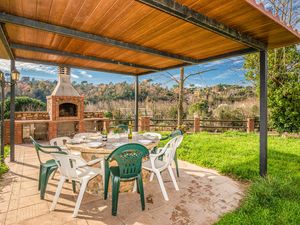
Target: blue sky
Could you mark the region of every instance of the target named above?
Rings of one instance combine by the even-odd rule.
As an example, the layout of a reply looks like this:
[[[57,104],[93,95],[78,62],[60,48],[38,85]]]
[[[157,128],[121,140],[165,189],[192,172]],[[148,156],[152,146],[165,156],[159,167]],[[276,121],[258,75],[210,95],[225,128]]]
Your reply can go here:
[[[199,65],[190,66],[185,68],[185,74],[214,69],[213,70],[203,74],[192,77],[187,81],[187,85],[194,84],[197,86],[209,86],[221,83],[226,84],[237,84],[244,85],[248,84],[244,77],[243,66],[243,57],[236,57],[234,58],[221,60]],[[85,81],[96,84],[113,82],[114,83],[127,81],[128,82],[133,82],[134,78],[130,76],[121,75],[91,71],[86,70],[72,69],[71,71],[72,81],[78,82]],[[22,76],[26,76],[40,80],[57,80],[57,68],[53,66],[49,66],[29,63],[17,62],[16,66]],[[147,79],[152,79],[156,83],[160,83],[165,86],[171,86],[176,83],[170,79],[165,72],[161,72],[143,76],[140,77],[140,81]],[[8,72],[10,63],[8,60],[0,60],[0,70]],[[175,76],[179,76],[179,69],[176,69],[168,71]]]

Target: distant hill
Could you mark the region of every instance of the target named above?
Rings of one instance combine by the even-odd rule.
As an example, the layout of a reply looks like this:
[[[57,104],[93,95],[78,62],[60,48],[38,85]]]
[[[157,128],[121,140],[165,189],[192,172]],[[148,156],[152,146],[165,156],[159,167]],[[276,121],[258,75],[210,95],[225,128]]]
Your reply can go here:
[[[79,93],[85,96],[86,107],[91,110],[100,110],[116,112],[122,110],[126,111],[127,114],[131,114],[130,110],[134,108],[132,104],[134,100],[134,84],[125,82],[119,83],[100,84],[96,85],[88,82],[82,82],[80,83],[73,83],[74,86]],[[227,85],[220,84],[215,86],[201,88],[191,85],[185,89],[185,109],[187,116],[190,106],[198,102],[205,102],[208,106],[208,116],[213,115],[213,111],[221,105],[231,105],[243,102],[255,98],[255,92],[254,88],[249,86]],[[177,86],[170,87],[165,87],[160,84],[152,82],[148,80],[145,80],[140,83],[140,106],[145,111],[144,114],[156,115],[162,117],[176,117],[176,103],[178,90]],[[16,91],[18,96],[26,96],[46,102],[46,96],[51,95],[58,81],[48,81],[23,79],[18,83],[18,87]]]

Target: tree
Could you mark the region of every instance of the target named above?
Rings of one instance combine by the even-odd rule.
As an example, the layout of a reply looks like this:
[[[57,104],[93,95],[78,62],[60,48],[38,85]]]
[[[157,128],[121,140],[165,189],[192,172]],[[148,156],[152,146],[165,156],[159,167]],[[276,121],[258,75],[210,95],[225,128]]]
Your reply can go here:
[[[210,69],[202,71],[199,71],[195,73],[191,73],[187,75],[184,74],[184,67],[181,67],[180,70],[180,74],[179,79],[169,72],[167,72],[167,76],[168,76],[177,83],[178,87],[178,102],[177,121],[177,125],[180,126],[183,124],[183,117],[184,113],[183,109],[184,97],[184,90],[185,82],[190,78],[197,75],[203,74],[210,71],[214,70],[215,69]]]
[[[300,72],[300,53],[296,45],[268,51],[269,73],[268,86],[269,90],[268,94],[268,98],[270,110],[270,121],[272,126],[279,132],[299,132],[300,130]],[[279,15],[282,21],[295,26],[300,22],[295,15],[295,8],[293,4],[293,0],[268,0],[272,7],[275,14]],[[258,93],[259,81],[259,69],[257,65],[259,65],[259,58],[258,54],[253,54],[245,57],[244,67],[246,70],[246,78],[254,83]]]
[[[200,115],[202,117],[206,117],[208,115],[209,109],[209,105],[207,100],[201,100],[191,105],[189,108],[190,113],[196,113]]]

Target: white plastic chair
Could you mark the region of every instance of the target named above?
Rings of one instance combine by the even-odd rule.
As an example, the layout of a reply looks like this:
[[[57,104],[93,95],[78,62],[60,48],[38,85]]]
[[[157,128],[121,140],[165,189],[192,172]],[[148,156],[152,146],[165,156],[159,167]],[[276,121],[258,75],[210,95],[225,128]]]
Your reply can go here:
[[[145,137],[147,137],[151,139],[152,138],[156,138],[160,140],[162,137],[162,135],[158,133],[152,132],[147,132],[142,135]]]
[[[157,154],[150,154],[149,156],[149,160],[143,162],[143,168],[151,172],[150,179],[150,181],[152,181],[155,173],[158,180],[164,199],[168,202],[169,198],[165,188],[161,174],[161,172],[167,169],[169,173],[172,180],[174,186],[177,191],[179,190],[173,171],[171,166],[173,161],[176,150],[179,146],[183,139],[183,135],[179,135],[170,140],[163,148],[159,149]],[[159,158],[160,156],[164,156],[162,161]]]
[[[57,188],[50,210],[53,211],[55,208],[62,189],[64,182],[68,179],[77,182],[81,184],[79,193],[73,213],[73,217],[76,217],[78,214],[82,199],[89,181],[98,175],[103,175],[103,168],[96,168],[91,166],[104,160],[103,158],[99,159],[92,160],[88,162],[84,161],[80,156],[72,155],[67,153],[61,154],[55,153],[50,154],[53,156],[57,164],[60,171],[61,176]],[[104,180],[104,176],[102,179]]]

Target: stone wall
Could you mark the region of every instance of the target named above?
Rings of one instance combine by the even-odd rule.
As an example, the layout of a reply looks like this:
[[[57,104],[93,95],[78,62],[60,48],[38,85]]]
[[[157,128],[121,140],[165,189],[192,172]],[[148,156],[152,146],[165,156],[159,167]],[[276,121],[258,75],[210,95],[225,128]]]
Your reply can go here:
[[[49,113],[46,111],[27,111],[25,112],[15,112],[15,120],[49,120],[50,118]],[[104,117],[104,113],[99,111],[100,112],[84,112],[84,118],[102,118]]]
[[[84,112],[84,118],[103,118],[104,117],[104,113],[99,111],[100,112]]]
[[[49,120],[49,116],[48,112],[44,111],[29,111],[27,112],[15,112],[15,120]]]

